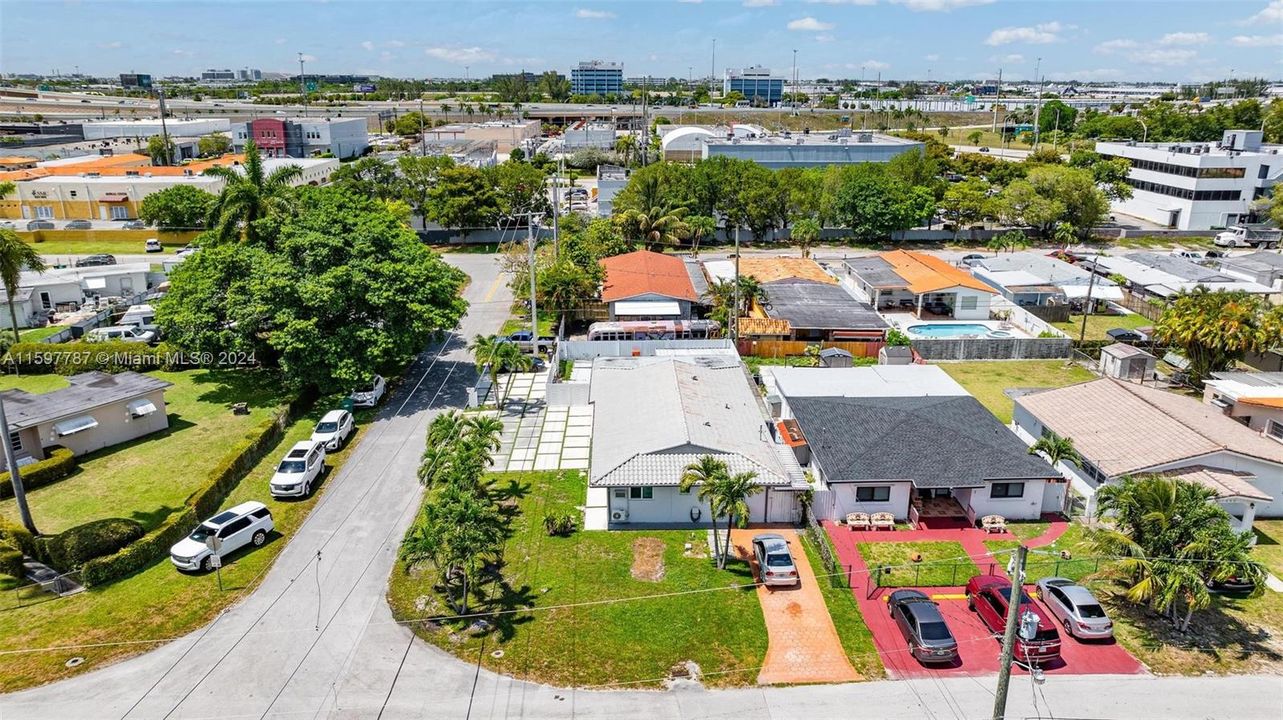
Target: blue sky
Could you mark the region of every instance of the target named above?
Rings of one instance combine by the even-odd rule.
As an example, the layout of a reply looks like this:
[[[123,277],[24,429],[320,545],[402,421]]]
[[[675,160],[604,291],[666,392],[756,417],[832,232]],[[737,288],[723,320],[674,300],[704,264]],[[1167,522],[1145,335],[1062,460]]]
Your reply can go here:
[[[159,74],[194,74],[207,67],[297,71],[296,52],[309,56],[308,72],[347,72],[420,77],[479,76],[522,69],[567,71],[578,60],[596,58],[623,61],[626,75],[707,76],[714,38],[718,76],[726,67],[763,64],[787,76],[796,48],[800,76],[870,78],[967,78],[991,76],[1003,67],[1004,78],[1033,79],[1038,56],[1047,79],[1204,81],[1232,76],[1283,77],[1283,0],[1078,0],[1074,2],[1027,0],[635,0],[629,2],[537,0],[527,2],[306,0],[152,0],[0,0],[0,70],[7,72],[95,72],[103,75],[131,71]]]

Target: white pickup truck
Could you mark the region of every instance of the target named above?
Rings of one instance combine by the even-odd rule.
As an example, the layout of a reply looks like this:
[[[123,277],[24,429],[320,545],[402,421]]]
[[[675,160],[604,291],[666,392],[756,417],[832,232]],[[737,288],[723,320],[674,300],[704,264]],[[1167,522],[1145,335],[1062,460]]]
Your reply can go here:
[[[1276,248],[1279,244],[1281,232],[1279,229],[1263,225],[1240,225],[1230,227],[1216,235],[1214,242],[1217,246],[1234,248],[1245,247]]]

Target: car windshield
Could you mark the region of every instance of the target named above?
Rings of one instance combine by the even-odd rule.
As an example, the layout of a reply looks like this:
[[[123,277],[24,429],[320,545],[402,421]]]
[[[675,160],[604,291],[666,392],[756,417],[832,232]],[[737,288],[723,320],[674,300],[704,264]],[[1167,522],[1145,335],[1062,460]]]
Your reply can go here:
[[[1004,599],[1010,602],[1011,596],[1011,588],[1009,585],[1008,587],[998,588],[997,591]],[[1021,604],[1030,604],[1033,602],[1031,597],[1022,590],[1021,595]]]
[[[374,381],[370,381],[369,383],[362,387],[358,388],[357,392],[364,394],[369,394],[373,393],[375,389],[375,385]]]
[[[786,554],[771,554],[767,556],[766,561],[767,566],[772,567],[779,567],[792,566],[793,562],[790,556]]]
[[[946,640],[952,638],[948,629],[944,622],[926,622],[919,625],[921,638],[924,640]]]
[[[1084,604],[1077,606],[1078,612],[1083,618],[1095,619],[1096,618],[1105,618],[1106,614],[1102,607],[1098,604]]]
[[[337,422],[322,422],[317,425],[316,432],[327,433],[331,433],[337,430],[338,425]]]
[[[204,542],[206,538],[215,534],[217,529],[201,524],[189,536],[189,538],[197,542]]]
[[[282,462],[278,468],[278,472],[284,474],[303,473],[306,464],[300,460],[288,460]]]

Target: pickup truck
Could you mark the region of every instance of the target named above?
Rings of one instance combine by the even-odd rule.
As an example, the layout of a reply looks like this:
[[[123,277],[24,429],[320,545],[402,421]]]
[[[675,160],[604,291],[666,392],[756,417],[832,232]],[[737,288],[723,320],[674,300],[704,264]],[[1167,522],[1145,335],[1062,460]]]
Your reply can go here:
[[[1278,246],[1282,232],[1277,228],[1260,225],[1241,225],[1230,227],[1216,235],[1214,242],[1217,246],[1226,247],[1251,247],[1274,248]]]
[[[539,336],[537,343],[532,343],[532,334],[530,330],[514,332],[506,338],[507,341],[515,343],[522,352],[549,352],[555,348],[557,341],[555,337],[549,336]]]

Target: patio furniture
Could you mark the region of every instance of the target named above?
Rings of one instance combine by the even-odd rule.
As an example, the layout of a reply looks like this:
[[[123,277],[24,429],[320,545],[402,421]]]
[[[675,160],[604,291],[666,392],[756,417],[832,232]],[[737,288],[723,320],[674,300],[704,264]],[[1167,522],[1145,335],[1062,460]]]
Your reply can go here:
[[[883,529],[894,530],[895,520],[893,515],[888,512],[879,512],[871,515],[870,519],[870,523],[873,530],[878,530]]]
[[[866,530],[870,529],[870,518],[867,513],[857,512],[847,513],[846,520],[847,525],[853,530]]]
[[[990,533],[997,532],[1006,532],[1005,518],[999,515],[987,515],[982,518],[981,523],[982,529],[986,532]]]

